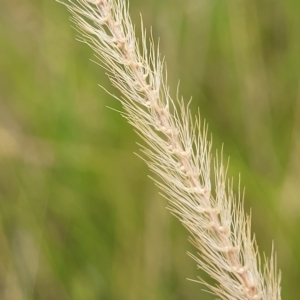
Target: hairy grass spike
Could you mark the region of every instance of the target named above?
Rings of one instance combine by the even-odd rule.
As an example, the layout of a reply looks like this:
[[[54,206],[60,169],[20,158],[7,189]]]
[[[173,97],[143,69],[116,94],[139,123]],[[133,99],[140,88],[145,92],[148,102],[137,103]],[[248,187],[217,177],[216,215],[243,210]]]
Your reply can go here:
[[[211,143],[207,138],[207,125],[202,129],[199,115],[194,122],[187,104],[186,107],[182,99],[174,101],[170,95],[166,80],[163,75],[166,71],[158,50],[154,45],[152,37],[148,50],[146,35],[142,25],[141,52],[138,44],[128,10],[128,2],[124,0],[64,0],[60,0],[72,14],[72,20],[81,34],[81,40],[92,48],[106,70],[112,83],[124,95],[119,100],[127,113],[123,114],[147,144],[141,148],[147,158],[146,162],[151,170],[161,178],[157,183],[163,194],[169,201],[170,209],[179,219],[192,235],[191,241],[200,253],[196,255],[191,255],[199,267],[217,281],[216,285],[210,285],[200,278],[199,282],[205,285],[220,299],[235,300],[280,300],[280,274],[277,276],[276,261],[273,250],[270,260],[265,259],[264,272],[262,270],[255,240],[251,235],[250,226],[250,217],[245,215],[240,195],[234,196],[232,185],[227,185],[226,170],[221,159],[216,156],[214,169],[215,179],[215,191],[211,192]]]

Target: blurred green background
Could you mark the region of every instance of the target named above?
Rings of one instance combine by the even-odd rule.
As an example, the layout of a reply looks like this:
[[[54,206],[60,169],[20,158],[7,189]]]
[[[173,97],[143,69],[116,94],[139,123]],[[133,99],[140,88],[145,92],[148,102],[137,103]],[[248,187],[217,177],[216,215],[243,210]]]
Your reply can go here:
[[[140,140],[121,116],[105,106],[121,109],[119,103],[96,85],[100,83],[114,93],[103,70],[89,60],[94,55],[87,46],[77,42],[65,8],[52,0],[1,0],[0,7],[0,300],[38,299],[80,299],[123,300],[214,299],[215,297],[202,291],[200,285],[187,280],[202,275],[185,252],[196,252],[187,240],[187,233],[165,208],[167,204],[149,178],[147,166],[132,153],[139,151],[136,142]],[[270,253],[272,240],[278,253],[278,264],[283,273],[282,288],[283,299],[298,299],[300,276],[300,77],[300,5],[298,0],[185,0],[132,0],[130,8],[138,32],[140,11],[148,29],[152,26],[155,39],[160,38],[161,50],[167,61],[171,90],[175,91],[178,79],[181,78],[181,92],[186,99],[193,95],[193,110],[200,106],[202,117],[209,122],[216,149],[225,144],[225,157],[230,156],[229,176],[234,176],[237,184],[239,173],[246,188],[246,211],[252,209],[253,225],[261,252]]]

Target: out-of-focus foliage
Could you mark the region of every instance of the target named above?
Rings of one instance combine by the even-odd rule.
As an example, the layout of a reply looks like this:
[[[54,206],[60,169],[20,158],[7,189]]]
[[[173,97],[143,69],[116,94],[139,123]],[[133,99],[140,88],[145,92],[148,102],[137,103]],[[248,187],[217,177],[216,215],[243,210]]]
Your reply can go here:
[[[147,175],[149,170],[133,153],[139,149],[135,142],[140,140],[121,116],[105,106],[121,109],[119,103],[97,86],[98,82],[114,93],[102,69],[88,59],[93,57],[92,51],[75,40],[75,32],[70,25],[66,9],[53,0],[2,0],[0,4],[0,285],[0,298],[5,300],[34,299],[99,299],[103,300],[174,299],[213,299],[213,296],[203,293],[200,285],[186,280],[196,278],[199,272],[185,251],[194,251],[183,228],[165,209],[166,204]],[[181,77],[181,92],[187,100],[193,95],[192,109],[201,108],[202,117],[209,122],[214,141],[214,147],[220,149],[224,141],[224,155],[230,157],[229,176],[234,176],[236,185],[240,173],[242,184],[246,186],[245,204],[248,210],[252,207],[253,225],[261,251],[270,252],[272,239],[278,254],[278,264],[283,273],[283,299],[297,299],[300,279],[300,241],[298,229],[300,225],[300,44],[300,4],[297,0],[277,1],[161,0],[143,1],[131,0],[132,18],[139,29],[139,11],[143,16],[145,26],[152,29],[155,39],[160,38],[161,50],[167,61],[171,89],[176,92],[177,80]]]

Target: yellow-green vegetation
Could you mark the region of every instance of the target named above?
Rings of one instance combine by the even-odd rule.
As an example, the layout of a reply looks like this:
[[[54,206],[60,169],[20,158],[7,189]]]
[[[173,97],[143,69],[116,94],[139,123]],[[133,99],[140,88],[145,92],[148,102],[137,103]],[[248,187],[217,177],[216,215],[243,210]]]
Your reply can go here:
[[[195,279],[199,274],[194,263],[185,253],[195,251],[187,241],[187,234],[176,219],[172,218],[164,208],[167,204],[147,177],[148,169],[133,153],[139,151],[135,141],[141,142],[123,118],[105,106],[121,110],[120,104],[98,87],[98,83],[117,94],[110,86],[103,70],[89,60],[94,54],[86,46],[74,41],[75,31],[70,27],[66,10],[54,1],[44,0],[3,0],[0,5],[0,139],[0,214],[0,299],[23,299],[196,299],[215,299],[212,295],[201,293],[200,286],[184,278]],[[130,4],[133,22],[139,25],[139,11],[143,14],[145,28],[152,28],[154,39],[160,38],[161,52],[166,57],[172,94],[176,94],[177,79],[181,78],[181,93],[186,99],[193,94],[192,110],[200,106],[202,118],[207,120],[214,138],[214,147],[220,149],[224,141],[224,156],[231,156],[229,175],[237,177],[240,172],[242,185],[246,185],[245,210],[252,208],[253,226],[261,252],[270,253],[270,241],[274,240],[278,256],[278,264],[283,273],[282,288],[282,299],[297,299],[300,276],[300,242],[298,230],[300,220],[299,189],[300,169],[299,150],[300,116],[299,87],[300,63],[299,50],[300,6],[296,0],[280,1],[176,1],[166,0],[141,2],[132,0]]]

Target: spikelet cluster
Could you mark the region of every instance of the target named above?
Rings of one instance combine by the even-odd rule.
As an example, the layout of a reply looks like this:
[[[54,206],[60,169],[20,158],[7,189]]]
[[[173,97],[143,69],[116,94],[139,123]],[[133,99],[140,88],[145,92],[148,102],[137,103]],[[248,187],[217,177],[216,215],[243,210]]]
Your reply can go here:
[[[231,185],[226,178],[226,171],[220,154],[211,161],[211,143],[207,136],[207,125],[201,124],[199,115],[192,119],[188,105],[180,98],[172,99],[167,85],[165,65],[151,36],[147,39],[143,28],[141,42],[137,42],[133,25],[128,12],[128,2],[124,0],[78,0],[71,1],[65,0],[60,2],[66,5],[72,16],[72,20],[80,32],[81,40],[94,50],[101,64],[105,68],[112,83],[123,94],[118,100],[122,103],[124,110],[123,115],[145,141],[145,145],[140,148],[149,167],[159,178],[156,182],[169,202],[169,208],[178,218],[191,234],[191,240],[197,250],[198,255],[191,255],[199,267],[209,274],[217,283],[210,286],[200,278],[197,280],[208,287],[219,299],[236,300],[280,300],[280,276],[276,269],[276,260],[272,250],[271,259],[261,264],[255,240],[251,234],[250,225],[250,217],[244,214],[242,194],[234,195]]]

